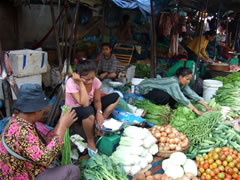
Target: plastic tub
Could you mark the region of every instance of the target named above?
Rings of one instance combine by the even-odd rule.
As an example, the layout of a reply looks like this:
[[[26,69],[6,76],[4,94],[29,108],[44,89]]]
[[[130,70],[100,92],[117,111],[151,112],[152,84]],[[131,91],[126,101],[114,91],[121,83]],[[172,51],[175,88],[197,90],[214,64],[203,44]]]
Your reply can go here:
[[[223,86],[223,83],[220,81],[216,80],[212,80],[208,79],[210,80],[204,80],[203,83],[203,97],[206,102],[209,102],[211,99],[216,93],[219,88]]]

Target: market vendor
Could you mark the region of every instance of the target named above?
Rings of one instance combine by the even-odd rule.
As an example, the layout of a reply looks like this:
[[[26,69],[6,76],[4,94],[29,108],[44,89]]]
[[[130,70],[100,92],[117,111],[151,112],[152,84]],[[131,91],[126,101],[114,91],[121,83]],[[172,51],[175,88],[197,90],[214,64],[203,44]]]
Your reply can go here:
[[[78,167],[73,165],[67,165],[50,168],[46,168],[56,159],[60,152],[63,145],[63,140],[66,129],[69,127],[77,120],[75,111],[70,109],[66,114],[62,114],[54,130],[50,131],[46,137],[43,136],[37,131],[35,123],[40,120],[43,114],[43,109],[48,106],[48,100],[39,84],[25,84],[20,87],[17,100],[13,108],[18,112],[12,116],[1,135],[0,150],[0,179],[25,179],[48,180],[53,179],[72,180],[76,180],[80,179],[80,171]]]
[[[71,78],[69,78],[66,84],[65,105],[73,107],[77,114],[79,123],[82,123],[82,126],[87,138],[88,148],[88,154],[93,157],[97,152],[96,145],[94,139],[94,134],[95,122],[98,128],[102,127],[104,120],[108,118],[117,105],[120,100],[119,94],[115,93],[109,94],[101,98],[101,87],[102,83],[96,76],[96,71],[97,67],[94,61],[86,60],[80,60],[74,73],[73,73]]]
[[[164,78],[154,78],[145,80],[140,83],[138,87],[140,92],[145,98],[150,100],[152,103],[160,105],[164,105],[169,104],[172,108],[175,106],[176,102],[178,102],[192,109],[196,114],[200,115],[204,114],[201,112],[191,104],[190,100],[186,97],[188,97],[202,105],[209,111],[214,109],[210,108],[204,101],[200,96],[199,96],[188,86],[190,81],[192,78],[192,69],[182,67],[177,70],[176,75],[176,76]]]
[[[117,64],[118,62],[116,57],[113,53],[112,55],[112,49],[110,44],[108,43],[103,43],[102,48],[102,55],[99,62],[98,66],[98,70],[99,78],[102,80],[106,78],[109,79],[115,79],[117,76]]]
[[[198,57],[206,63],[212,62],[212,59],[207,56],[206,51],[205,52],[207,46],[209,42],[213,41],[216,37],[216,32],[212,30],[211,31],[207,31],[202,37],[201,43],[200,41],[200,37],[197,37],[195,38],[185,47],[188,53],[189,59],[194,60],[196,62],[198,58]],[[200,50],[199,48],[200,46]]]

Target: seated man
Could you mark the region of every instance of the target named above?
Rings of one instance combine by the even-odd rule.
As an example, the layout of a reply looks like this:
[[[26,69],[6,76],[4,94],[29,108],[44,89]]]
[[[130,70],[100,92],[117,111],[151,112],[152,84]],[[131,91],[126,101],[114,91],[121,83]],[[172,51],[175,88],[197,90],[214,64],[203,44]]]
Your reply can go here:
[[[111,79],[115,79],[117,76],[117,64],[118,62],[114,54],[112,54],[112,49],[109,43],[103,43],[102,48],[102,55],[99,62],[98,67],[98,71],[99,77],[102,81],[104,78]]]

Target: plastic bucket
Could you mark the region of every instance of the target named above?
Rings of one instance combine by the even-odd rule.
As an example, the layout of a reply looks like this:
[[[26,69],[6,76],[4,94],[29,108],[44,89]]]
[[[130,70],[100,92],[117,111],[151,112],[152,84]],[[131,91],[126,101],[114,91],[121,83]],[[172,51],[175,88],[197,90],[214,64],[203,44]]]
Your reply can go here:
[[[215,80],[204,80],[203,83],[203,97],[206,102],[209,102],[211,99],[216,93],[219,88],[223,86],[223,83],[221,81]]]

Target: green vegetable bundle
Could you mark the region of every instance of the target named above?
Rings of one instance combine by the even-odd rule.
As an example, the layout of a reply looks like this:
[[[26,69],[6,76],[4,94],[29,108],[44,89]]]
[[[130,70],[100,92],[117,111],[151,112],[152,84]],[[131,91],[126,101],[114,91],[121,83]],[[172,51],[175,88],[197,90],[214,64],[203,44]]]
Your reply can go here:
[[[233,73],[225,77],[219,76],[214,79],[224,82],[223,83],[225,84],[223,85],[230,84],[235,84],[235,82],[240,82],[240,72],[233,72]]]
[[[169,106],[167,105],[156,105],[147,100],[143,100],[141,101],[137,101],[133,102],[133,105],[137,107],[145,110],[146,112],[145,118],[147,122],[152,123],[158,126],[165,125],[169,124],[171,114],[171,110]]]
[[[218,103],[222,106],[227,106],[236,111],[239,111],[240,109],[240,82],[236,82],[233,84],[227,84],[220,88],[218,90],[215,96],[213,97],[215,98],[217,103]]]
[[[135,77],[140,78],[150,77],[150,67],[148,65],[144,64],[136,64]]]
[[[97,155],[93,157],[88,161],[87,166],[84,171],[83,174],[83,180],[128,180],[127,176],[122,166],[118,164],[118,165],[116,164],[109,158],[105,155],[101,155],[97,154]]]
[[[63,140],[64,144],[61,151],[62,155],[61,164],[63,165],[72,164],[71,157],[71,145],[69,133],[69,128],[67,128],[64,135],[64,139]],[[64,113],[68,112],[69,108],[69,107],[64,105],[63,107],[62,105],[62,110]]]
[[[187,136],[189,140],[191,145],[194,146],[194,145],[197,146],[201,143],[207,138],[214,128],[214,127],[218,122],[222,121],[222,116],[221,112],[217,111],[211,111],[205,113],[199,117],[191,121],[187,122],[187,124],[186,128],[183,133]]]
[[[181,106],[180,104],[176,110],[175,109],[170,123],[172,127],[176,128],[178,131],[183,133],[184,131],[188,126],[188,122],[189,122],[197,118],[195,113],[189,108],[185,106]]]
[[[192,159],[199,155],[210,152],[215,148],[218,147],[222,148],[225,146],[226,146],[240,152],[240,134],[234,129],[232,125],[226,124],[222,122],[218,122],[214,127],[214,128],[206,139],[205,139],[197,146],[190,145],[189,150],[188,148],[187,156]]]

